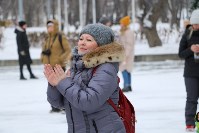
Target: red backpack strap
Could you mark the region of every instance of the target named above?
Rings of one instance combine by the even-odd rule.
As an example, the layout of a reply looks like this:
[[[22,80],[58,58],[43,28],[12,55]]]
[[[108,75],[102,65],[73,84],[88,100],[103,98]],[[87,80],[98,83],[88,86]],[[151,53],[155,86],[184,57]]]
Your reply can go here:
[[[92,77],[94,75],[97,69],[97,67],[94,67],[92,73]]]
[[[118,108],[111,99],[108,99],[107,101],[114,109],[118,114],[120,117],[120,113],[118,109]]]

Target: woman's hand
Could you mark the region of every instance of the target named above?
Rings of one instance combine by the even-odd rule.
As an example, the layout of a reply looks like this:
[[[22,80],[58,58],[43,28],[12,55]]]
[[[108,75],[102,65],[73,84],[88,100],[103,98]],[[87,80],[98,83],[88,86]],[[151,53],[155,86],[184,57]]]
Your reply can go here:
[[[59,85],[58,84],[59,82],[67,77],[67,76],[64,71],[60,65],[55,65],[54,70],[50,64],[45,64],[44,67],[44,74],[49,83],[53,86]]]
[[[66,72],[66,77],[70,77],[70,70],[69,68]]]
[[[191,46],[191,50],[195,53],[199,53],[199,44],[195,44]]]

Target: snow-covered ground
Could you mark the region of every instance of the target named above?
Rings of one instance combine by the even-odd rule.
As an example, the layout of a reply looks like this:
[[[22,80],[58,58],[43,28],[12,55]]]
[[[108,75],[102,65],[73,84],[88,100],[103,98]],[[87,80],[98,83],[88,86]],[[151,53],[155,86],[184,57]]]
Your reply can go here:
[[[184,83],[182,75],[183,71],[183,62],[172,62],[141,63],[137,63],[133,73],[132,83],[133,92],[125,93],[135,107],[137,121],[136,128],[136,133],[185,133],[184,111],[186,96]],[[49,114],[50,107],[46,99],[46,88],[47,84],[43,74],[43,66],[33,66],[33,72],[40,78],[36,80],[19,81],[19,77],[18,66],[13,67],[1,67],[0,70],[0,118],[0,133],[67,133],[67,127],[66,120],[64,114]],[[24,70],[26,78],[30,77],[26,69]],[[122,86],[123,82],[122,77],[120,85]],[[118,74],[121,78],[121,73]]]

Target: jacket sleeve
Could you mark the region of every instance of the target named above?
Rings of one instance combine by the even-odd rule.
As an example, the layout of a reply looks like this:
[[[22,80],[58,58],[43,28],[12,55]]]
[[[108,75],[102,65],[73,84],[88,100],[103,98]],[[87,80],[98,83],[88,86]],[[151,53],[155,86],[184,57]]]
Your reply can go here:
[[[80,110],[90,112],[95,111],[101,107],[102,105],[106,103],[106,102],[113,93],[117,88],[118,87],[118,83],[117,72],[115,68],[112,64],[106,63],[105,64],[98,66],[96,72],[95,72],[86,88],[87,89],[82,89],[79,85],[70,78],[65,78],[67,79],[63,80],[56,86],[57,88],[64,97],[74,106]]]
[[[49,84],[48,83],[47,94],[47,99],[48,101],[53,107],[62,109],[63,107],[64,109],[64,100],[62,94],[55,88],[57,87],[54,87]]]
[[[188,46],[187,38],[186,33],[184,33],[181,39],[179,48],[179,52],[178,53],[179,57],[185,59],[193,56],[194,52],[193,54],[193,50],[192,52],[190,46]]]
[[[17,39],[18,49],[20,51],[24,51],[23,44],[23,37],[22,33],[18,33],[17,35]]]
[[[67,60],[66,61],[70,60],[71,54],[71,49],[68,41],[64,35],[62,35],[62,43],[64,51],[64,52],[61,56],[62,61],[63,60]]]

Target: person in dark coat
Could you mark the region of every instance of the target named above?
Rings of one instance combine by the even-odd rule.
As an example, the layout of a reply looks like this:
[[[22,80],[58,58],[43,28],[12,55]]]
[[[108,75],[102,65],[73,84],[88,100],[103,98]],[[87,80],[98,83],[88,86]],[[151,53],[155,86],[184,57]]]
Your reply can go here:
[[[16,35],[16,39],[18,51],[19,58],[18,62],[19,60],[20,72],[20,80],[26,80],[26,79],[23,74],[23,66],[26,65],[28,70],[30,74],[30,78],[33,79],[37,79],[37,77],[32,73],[31,66],[30,66],[32,62],[32,60],[30,56],[29,47],[29,42],[27,37],[26,30],[27,26],[25,21],[21,21],[17,24],[20,25],[16,27],[15,31]]]
[[[118,115],[113,108],[107,101],[110,97],[116,105],[118,103],[119,97],[118,90],[119,92],[119,87],[117,74],[119,70],[119,62],[123,61],[124,55],[124,50],[123,46],[115,42],[114,41],[114,34],[110,27],[100,24],[90,24],[85,26],[80,33],[79,41],[78,42],[78,46],[74,48],[73,53],[71,64],[71,68],[64,73],[64,72],[60,65],[57,65],[53,68],[50,64],[46,64],[44,68],[44,72],[45,76],[49,83],[47,91],[47,99],[51,105],[57,108],[64,108],[66,112],[66,116],[68,124],[68,133],[125,133],[126,131],[123,123],[121,119]]]
[[[179,53],[178,53],[180,58],[185,59],[184,75],[184,79],[186,88],[187,97],[185,110],[186,128],[187,131],[195,131],[195,124],[194,119],[197,109],[198,100],[199,96],[199,9],[193,11],[190,20],[190,25],[187,26],[185,32],[182,37],[180,43],[179,49]]]

